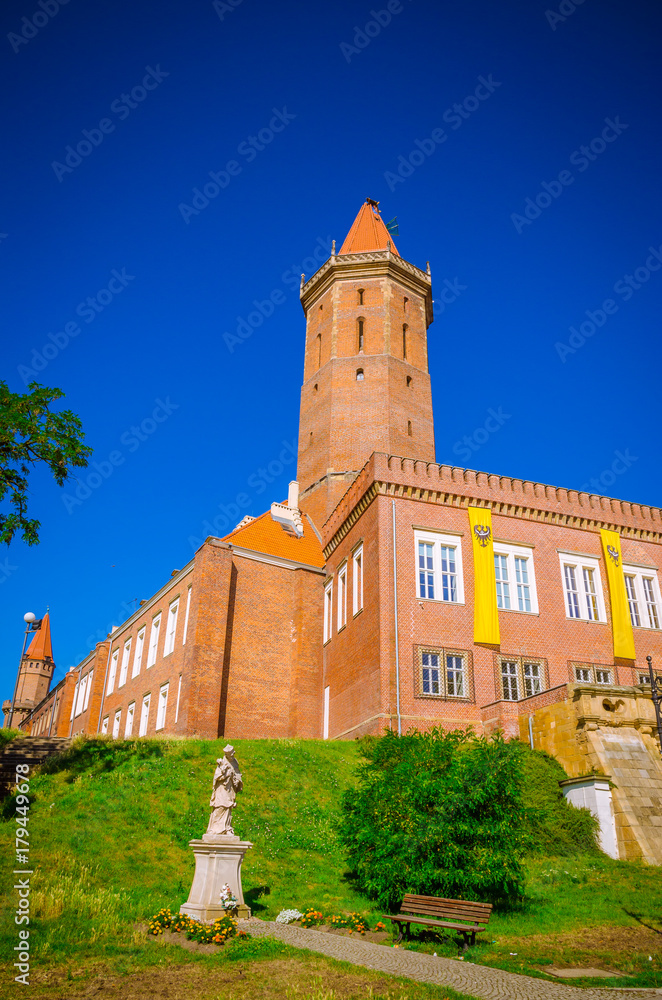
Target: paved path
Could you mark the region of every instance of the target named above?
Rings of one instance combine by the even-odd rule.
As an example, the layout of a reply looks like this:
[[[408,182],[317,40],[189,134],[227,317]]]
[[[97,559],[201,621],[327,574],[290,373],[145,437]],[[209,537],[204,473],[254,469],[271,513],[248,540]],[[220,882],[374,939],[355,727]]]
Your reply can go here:
[[[662,994],[662,990],[583,988],[515,974],[492,968],[380,945],[357,938],[331,934],[273,922],[252,920],[247,928],[254,936],[273,936],[292,946],[324,954],[332,958],[393,975],[448,987],[484,1000],[640,1000]]]

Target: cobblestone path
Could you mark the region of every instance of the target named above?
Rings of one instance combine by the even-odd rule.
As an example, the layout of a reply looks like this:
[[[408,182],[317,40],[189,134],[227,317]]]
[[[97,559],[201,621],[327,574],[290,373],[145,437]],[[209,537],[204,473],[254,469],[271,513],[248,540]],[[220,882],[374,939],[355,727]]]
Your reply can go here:
[[[515,974],[492,968],[384,946],[356,938],[330,934],[272,922],[252,920],[247,928],[254,936],[273,936],[292,946],[324,954],[332,958],[393,975],[442,986],[448,986],[460,992],[485,1000],[640,1000],[662,994],[662,990],[632,989],[583,988]]]

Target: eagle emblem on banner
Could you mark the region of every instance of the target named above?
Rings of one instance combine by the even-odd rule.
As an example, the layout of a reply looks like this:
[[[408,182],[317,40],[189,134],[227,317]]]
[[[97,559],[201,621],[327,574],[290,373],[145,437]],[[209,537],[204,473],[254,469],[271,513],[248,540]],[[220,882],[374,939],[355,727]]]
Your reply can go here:
[[[482,547],[486,546],[490,538],[491,532],[491,528],[486,525],[475,525],[473,529],[479,543]]]
[[[618,551],[614,546],[608,545],[607,547],[607,551],[609,555],[617,567],[619,563],[620,555]]]

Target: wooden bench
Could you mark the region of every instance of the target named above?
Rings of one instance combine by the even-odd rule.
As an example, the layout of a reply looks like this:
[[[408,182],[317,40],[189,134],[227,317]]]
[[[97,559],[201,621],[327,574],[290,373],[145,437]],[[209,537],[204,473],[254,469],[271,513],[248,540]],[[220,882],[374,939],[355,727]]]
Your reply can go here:
[[[396,943],[401,942],[405,928],[409,939],[411,923],[435,927],[443,927],[453,929],[462,933],[464,937],[463,951],[475,943],[475,935],[485,930],[492,910],[492,904],[410,894],[406,894],[404,898],[398,915],[383,915],[398,925],[399,935]]]

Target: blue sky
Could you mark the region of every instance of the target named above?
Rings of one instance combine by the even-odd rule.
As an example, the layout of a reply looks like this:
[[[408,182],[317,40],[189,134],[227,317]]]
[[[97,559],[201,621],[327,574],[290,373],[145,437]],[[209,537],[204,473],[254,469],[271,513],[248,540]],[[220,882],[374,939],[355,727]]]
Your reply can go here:
[[[421,267],[431,261],[436,316],[429,338],[438,460],[657,505],[662,501],[658,420],[662,230],[659,190],[660,14],[653,4],[600,1],[391,0],[390,5],[346,0],[326,5],[250,0],[70,1],[4,0],[0,38],[3,138],[0,258],[4,287],[2,376],[16,392],[31,375],[66,392],[66,405],[81,416],[98,468],[93,487],[59,490],[43,472],[32,479],[31,513],[42,521],[41,544],[31,550],[18,541],[0,555],[0,666],[5,697],[10,696],[21,647],[23,613],[51,611],[57,678],[192,556],[196,540],[284,497],[293,473],[305,331],[295,275],[314,271],[330,238],[342,240],[365,196],[379,200],[385,220],[398,216],[400,254]],[[498,431],[484,431],[490,409],[503,414]],[[251,336],[233,344],[240,321],[254,324]],[[236,496],[250,499],[236,517]]]

